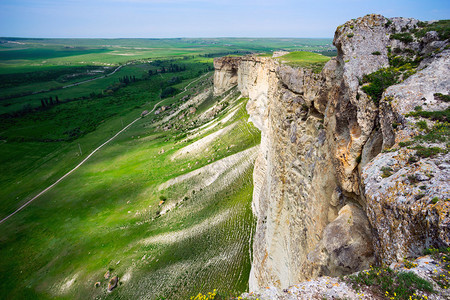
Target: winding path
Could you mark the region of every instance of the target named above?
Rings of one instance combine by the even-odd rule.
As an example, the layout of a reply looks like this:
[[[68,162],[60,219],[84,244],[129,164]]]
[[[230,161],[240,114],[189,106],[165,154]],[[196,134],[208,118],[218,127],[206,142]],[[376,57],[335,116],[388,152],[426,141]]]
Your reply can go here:
[[[141,116],[130,123],[118,132],[112,137],[98,147],[94,150],[76,166],[64,175],[51,185],[29,200],[12,213],[6,217],[0,220],[0,224],[1,224],[16,214],[23,209],[40,196],[52,188],[65,178],[75,171],[81,166],[92,156],[103,147],[109,143],[118,136],[118,135],[126,130],[141,118]],[[199,80],[205,76],[209,74],[208,72],[202,76],[191,82],[185,87],[183,92],[186,92],[188,87],[195,82]],[[160,103],[165,100],[161,100],[155,104],[153,108],[147,115],[153,112]]]
[[[112,72],[108,74],[98,77],[94,78],[79,82],[71,84],[61,87],[63,89],[74,86],[77,86],[86,83],[96,80],[108,77],[114,74],[120,69],[124,66],[122,65],[120,65]]]
[[[117,67],[114,71],[108,74],[86,80],[79,82],[56,88],[52,90],[51,89],[43,90],[31,93],[31,95],[34,95],[58,90],[80,85],[86,83],[96,80],[108,77],[114,74],[115,73],[124,66],[127,65],[126,63],[125,65],[121,65]]]

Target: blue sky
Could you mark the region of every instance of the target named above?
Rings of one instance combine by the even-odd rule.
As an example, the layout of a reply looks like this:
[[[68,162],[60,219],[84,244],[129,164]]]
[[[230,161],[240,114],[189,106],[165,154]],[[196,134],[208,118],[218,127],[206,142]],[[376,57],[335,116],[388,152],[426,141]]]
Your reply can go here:
[[[337,26],[348,20],[370,13],[378,13],[389,17],[400,16],[417,18],[423,20],[450,19],[450,0],[409,1],[403,0],[308,0],[270,0],[152,0],[0,0],[0,36],[17,37],[102,37],[106,38],[127,37],[151,38],[156,37],[332,37]]]

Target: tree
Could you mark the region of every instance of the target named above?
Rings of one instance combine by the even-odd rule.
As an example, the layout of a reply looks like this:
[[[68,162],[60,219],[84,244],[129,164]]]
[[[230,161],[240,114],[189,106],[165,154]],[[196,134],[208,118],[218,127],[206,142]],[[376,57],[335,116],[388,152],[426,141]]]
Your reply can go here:
[[[178,90],[172,87],[167,87],[163,89],[161,93],[161,98],[165,98],[171,96],[175,94],[177,94]]]

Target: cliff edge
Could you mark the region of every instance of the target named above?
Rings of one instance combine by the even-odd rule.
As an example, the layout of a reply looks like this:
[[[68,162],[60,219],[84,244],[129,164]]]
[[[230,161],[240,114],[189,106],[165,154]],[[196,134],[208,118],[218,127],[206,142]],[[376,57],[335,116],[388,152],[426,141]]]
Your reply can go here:
[[[251,98],[246,106],[252,122],[261,130],[261,145],[254,171],[253,211],[258,220],[253,247],[253,262],[250,277],[250,290],[254,291],[267,286],[285,288],[304,280],[324,276],[339,276],[367,269],[374,264],[390,264],[404,258],[417,257],[428,247],[450,247],[449,187],[450,169],[448,146],[449,127],[448,122],[450,82],[450,55],[448,31],[441,31],[437,23],[425,23],[414,19],[394,18],[388,19],[379,15],[369,15],[348,22],[337,28],[334,39],[339,54],[327,63],[319,75],[310,70],[288,66],[270,58],[254,56],[219,58],[215,60],[215,93],[220,94],[237,85],[243,96]]]

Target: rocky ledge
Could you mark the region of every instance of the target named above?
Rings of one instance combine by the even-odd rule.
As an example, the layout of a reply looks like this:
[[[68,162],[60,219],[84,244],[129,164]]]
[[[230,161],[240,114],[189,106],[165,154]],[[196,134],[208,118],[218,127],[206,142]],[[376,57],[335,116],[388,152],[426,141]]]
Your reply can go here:
[[[272,286],[261,289],[257,292],[244,293],[241,298],[248,299],[271,300],[330,299],[410,299],[426,299],[430,300],[449,299],[450,293],[448,288],[450,272],[448,270],[448,263],[442,260],[443,256],[436,255],[420,257],[413,261],[404,261],[400,263],[394,263],[389,267],[371,267],[370,269],[359,272],[352,275],[339,278],[326,276],[294,285],[282,290]],[[390,285],[383,287],[382,282],[390,283]]]

